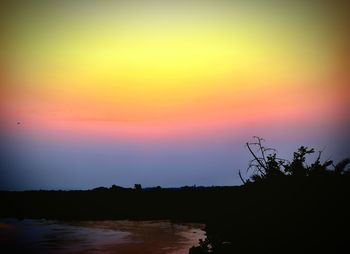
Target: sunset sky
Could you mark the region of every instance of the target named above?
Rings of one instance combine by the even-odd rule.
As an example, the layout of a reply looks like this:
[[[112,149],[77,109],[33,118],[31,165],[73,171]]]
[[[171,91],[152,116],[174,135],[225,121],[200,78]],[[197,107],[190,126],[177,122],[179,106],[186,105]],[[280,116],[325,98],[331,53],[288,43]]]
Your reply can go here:
[[[297,1],[288,4],[271,1],[218,1],[22,1],[2,6],[0,44],[0,108],[1,148],[0,189],[74,189],[113,185],[130,186],[140,182],[143,186],[222,185],[239,185],[238,169],[245,170],[250,158],[243,144],[255,135],[264,137],[271,146],[278,148],[282,155],[289,154],[301,145],[310,145],[337,160],[350,155],[349,114],[349,39],[346,12],[342,6],[326,1],[307,3]]]

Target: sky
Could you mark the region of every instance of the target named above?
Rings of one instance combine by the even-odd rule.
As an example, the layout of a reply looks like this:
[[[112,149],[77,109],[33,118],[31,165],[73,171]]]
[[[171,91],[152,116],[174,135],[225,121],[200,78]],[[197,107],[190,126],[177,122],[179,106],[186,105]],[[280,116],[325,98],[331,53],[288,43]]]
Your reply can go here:
[[[48,189],[86,189],[114,184],[129,187],[137,183],[147,186],[177,187],[187,185],[239,185],[238,169],[245,172],[250,156],[244,144],[254,136],[264,137],[267,145],[278,149],[280,154],[287,158],[302,144],[324,151],[325,159],[331,158],[337,160],[350,156],[350,120],[348,106],[350,95],[349,48],[350,42],[347,6],[333,1],[278,3],[274,1],[155,1],[16,1],[2,5],[0,35],[0,189],[9,190]]]

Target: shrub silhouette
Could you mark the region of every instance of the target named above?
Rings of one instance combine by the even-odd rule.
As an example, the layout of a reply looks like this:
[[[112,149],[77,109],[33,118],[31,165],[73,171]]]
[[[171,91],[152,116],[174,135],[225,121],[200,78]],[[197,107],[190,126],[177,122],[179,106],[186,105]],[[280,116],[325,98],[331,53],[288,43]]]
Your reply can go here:
[[[315,149],[302,146],[293,154],[293,159],[290,163],[288,160],[277,157],[277,151],[273,148],[266,147],[263,145],[264,139],[256,136],[254,138],[255,142],[247,142],[246,145],[253,158],[249,163],[247,171],[252,173],[248,180],[244,180],[240,171],[239,172],[239,176],[244,184],[255,182],[267,179],[278,179],[289,176],[296,178],[301,178],[309,176],[316,177],[323,175],[341,175],[350,173],[346,166],[350,163],[350,159],[345,159],[334,165],[332,160],[327,160],[321,164],[321,157],[322,151],[320,151],[318,156],[314,162],[310,165],[306,165],[306,157],[314,153]],[[256,152],[254,151],[254,147],[256,148]]]
[[[142,185],[140,184],[134,184],[134,189],[140,191],[142,190]]]
[[[217,208],[229,210],[217,217],[213,218],[206,223],[206,239],[201,241],[197,247],[192,247],[188,253],[195,254],[214,253],[219,254],[234,253],[350,253],[350,248],[348,244],[350,223],[348,201],[350,194],[350,176],[348,167],[350,159],[344,159],[335,165],[331,160],[321,161],[322,152],[319,152],[317,157],[313,162],[308,164],[308,157],[316,151],[303,145],[294,153],[291,161],[278,157],[275,149],[265,146],[263,138],[253,137],[255,141],[245,143],[252,157],[247,168],[248,179],[244,179],[240,170],[239,175],[243,183],[239,193],[234,196],[235,205],[231,205],[228,201],[225,207]]]

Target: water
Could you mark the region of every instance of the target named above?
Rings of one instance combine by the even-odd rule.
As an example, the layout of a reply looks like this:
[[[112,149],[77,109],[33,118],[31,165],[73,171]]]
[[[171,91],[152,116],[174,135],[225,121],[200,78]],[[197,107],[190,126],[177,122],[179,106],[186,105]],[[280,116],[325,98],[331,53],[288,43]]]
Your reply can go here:
[[[165,221],[99,221],[69,222],[42,220],[24,220],[6,219],[0,221],[0,253],[50,253],[54,254],[69,253],[83,253],[132,254],[142,253],[143,254],[187,254],[190,247],[198,244],[198,239],[205,239],[205,233],[201,224],[176,224]]]

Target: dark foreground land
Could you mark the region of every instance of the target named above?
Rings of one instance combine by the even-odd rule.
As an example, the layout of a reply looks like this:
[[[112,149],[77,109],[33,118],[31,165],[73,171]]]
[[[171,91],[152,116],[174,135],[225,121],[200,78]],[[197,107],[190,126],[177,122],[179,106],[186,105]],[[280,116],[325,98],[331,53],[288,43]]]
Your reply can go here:
[[[136,185],[134,189],[121,188],[116,186],[85,191],[38,191],[16,192],[0,192],[1,207],[0,217],[37,218],[72,220],[117,220],[121,219],[142,220],[168,220],[206,223],[206,239],[200,242],[200,246],[189,249],[190,254],[216,253],[350,253],[350,173],[346,167],[350,160],[345,160],[337,164],[330,161],[320,162],[320,155],[313,164],[306,165],[305,156],[314,150],[301,147],[295,154],[292,162],[278,159],[274,153],[268,155],[252,153],[254,158],[251,162],[251,168],[255,171],[247,181],[242,178],[244,185],[235,187],[186,187],[174,189],[151,188],[143,189]]]
[[[207,241],[202,243],[202,247],[190,251],[194,253],[205,253],[210,246],[216,246],[215,253],[247,253],[265,253],[278,252],[282,253],[303,252],[313,253],[316,249],[333,253],[347,253],[350,249],[350,211],[349,207],[350,177],[319,179],[320,180],[307,179],[303,182],[296,183],[289,179],[284,182],[272,183],[265,182],[249,184],[239,187],[183,188],[179,189],[146,189],[142,190],[115,188],[86,191],[39,191],[17,192],[1,192],[1,217],[34,218],[39,218],[73,220],[102,220],[118,219],[151,220],[168,219],[178,221],[186,221],[206,223]]]

